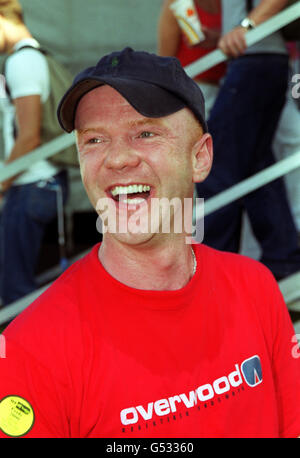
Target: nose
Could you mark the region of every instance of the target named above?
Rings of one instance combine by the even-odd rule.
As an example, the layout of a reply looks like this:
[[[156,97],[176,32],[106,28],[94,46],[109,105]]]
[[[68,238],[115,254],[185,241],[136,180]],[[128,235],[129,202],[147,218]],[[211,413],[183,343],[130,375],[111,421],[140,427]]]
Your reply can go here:
[[[119,140],[112,143],[106,155],[105,162],[106,167],[110,169],[121,170],[126,168],[130,168],[137,167],[140,162],[140,158],[138,153],[124,141]]]

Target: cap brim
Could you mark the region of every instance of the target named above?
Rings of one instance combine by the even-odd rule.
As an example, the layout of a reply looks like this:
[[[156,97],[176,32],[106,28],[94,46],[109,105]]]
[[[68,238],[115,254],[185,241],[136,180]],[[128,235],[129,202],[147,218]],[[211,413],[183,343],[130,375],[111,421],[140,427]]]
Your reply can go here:
[[[60,124],[62,128],[68,132],[72,132],[75,127],[75,115],[78,103],[83,96],[92,90],[100,86],[107,84],[116,90],[142,115],[148,117],[162,117],[176,112],[185,107],[186,103],[169,91],[160,87],[144,81],[120,78],[87,78],[80,81],[73,85],[65,94],[60,103],[57,111]]]

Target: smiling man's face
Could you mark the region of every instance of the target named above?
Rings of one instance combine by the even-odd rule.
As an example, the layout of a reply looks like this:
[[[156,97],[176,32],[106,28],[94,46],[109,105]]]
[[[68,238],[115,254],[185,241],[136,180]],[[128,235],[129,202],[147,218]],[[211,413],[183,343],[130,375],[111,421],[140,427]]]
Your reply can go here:
[[[130,219],[138,209],[140,217],[145,217],[149,222],[150,227],[151,199],[167,198],[170,202],[174,197],[183,202],[183,198],[192,198],[195,178],[194,174],[195,160],[195,144],[202,136],[202,131],[199,125],[197,134],[192,128],[193,115],[186,108],[171,115],[161,118],[148,118],[138,113],[116,90],[106,85],[92,90],[83,97],[79,103],[76,113],[75,125],[82,177],[84,185],[90,200],[95,209],[99,208],[99,200],[108,199],[116,213],[117,225],[126,218]],[[134,242],[145,241],[148,237],[159,236],[149,231],[143,234],[135,235]],[[113,236],[122,237],[129,242],[131,234],[114,234]]]

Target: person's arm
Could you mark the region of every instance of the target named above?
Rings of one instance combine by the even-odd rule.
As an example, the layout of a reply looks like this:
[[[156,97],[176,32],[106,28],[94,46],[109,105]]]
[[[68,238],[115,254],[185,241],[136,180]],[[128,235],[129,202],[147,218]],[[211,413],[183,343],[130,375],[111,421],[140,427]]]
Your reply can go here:
[[[203,32],[205,36],[205,40],[200,43],[199,46],[205,48],[211,49],[216,48],[221,35],[221,31],[220,28],[216,29],[210,28],[202,24],[201,27]],[[221,15],[221,0],[196,0],[196,2],[203,11],[210,14],[217,15]]]
[[[245,36],[247,30],[241,26],[237,26],[229,32],[222,37],[219,41],[218,46],[223,52],[229,56],[233,57],[237,57],[242,54],[243,54],[247,47]],[[286,5],[288,0],[261,0],[261,2],[246,16],[254,22],[256,26],[262,23],[276,14],[283,9]]]
[[[175,56],[178,48],[182,32],[175,16],[170,7],[174,0],[165,0],[162,9],[158,25],[158,54],[162,56]],[[206,38],[196,46],[198,46],[205,48],[212,48],[216,47],[220,36],[220,30],[215,29],[211,29],[205,26],[202,26],[202,30]],[[211,14],[219,14],[221,10],[220,5],[220,0],[196,0],[201,9]]]
[[[7,164],[24,155],[31,151],[40,145],[41,108],[40,95],[29,95],[31,96],[22,97],[14,99],[14,103],[16,112],[17,134],[16,140],[10,155],[5,162]],[[16,175],[3,182],[3,189],[4,191],[8,190],[18,175]]]
[[[173,13],[170,8],[170,4],[174,1],[172,0],[165,0],[163,5],[159,19],[158,26],[158,55],[163,56],[175,56],[177,51],[180,39],[181,34],[181,30],[175,17]]]

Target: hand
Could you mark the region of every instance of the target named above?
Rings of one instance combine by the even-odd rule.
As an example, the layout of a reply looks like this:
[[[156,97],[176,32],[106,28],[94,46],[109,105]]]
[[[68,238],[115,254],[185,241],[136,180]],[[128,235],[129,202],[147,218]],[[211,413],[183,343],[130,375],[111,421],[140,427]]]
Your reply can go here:
[[[208,27],[201,25],[201,29],[205,36],[205,39],[199,43],[200,48],[205,48],[212,49],[216,48],[221,35],[219,29],[208,28]]]
[[[247,30],[241,26],[237,26],[229,32],[222,37],[221,38],[218,43],[218,47],[227,55],[231,57],[237,57],[243,54],[247,48],[245,37]]]
[[[0,182],[0,196],[1,194],[3,195],[12,185],[14,181],[17,176],[13,176],[4,181]],[[5,164],[10,162],[9,159],[5,161]]]
[[[13,179],[9,179],[5,181],[4,180],[1,184],[0,182],[0,195],[2,195],[3,197],[3,195],[11,186],[13,182]]]
[[[20,174],[16,174],[18,175],[15,175],[2,182],[0,182],[0,194],[2,194],[2,195],[7,191],[9,190],[15,180]],[[12,153],[9,158],[8,158],[4,161],[4,165],[6,165],[10,163],[15,159]]]

